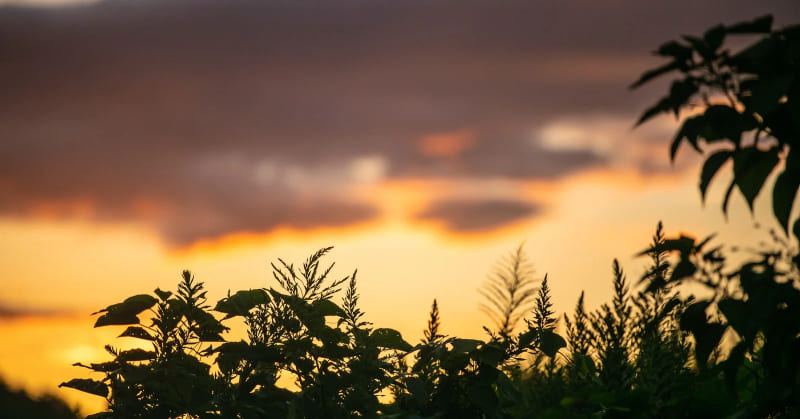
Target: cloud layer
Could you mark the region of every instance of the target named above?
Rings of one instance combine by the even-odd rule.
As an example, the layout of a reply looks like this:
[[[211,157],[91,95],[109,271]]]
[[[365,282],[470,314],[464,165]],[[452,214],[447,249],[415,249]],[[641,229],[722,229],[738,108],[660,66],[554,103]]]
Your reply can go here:
[[[719,21],[736,21],[772,11],[788,18],[799,16],[793,1],[753,2],[653,2],[616,1],[611,4],[580,0],[558,2],[392,1],[308,2],[302,1],[114,0],[86,6],[63,9],[0,8],[0,126],[3,130],[0,145],[0,214],[77,216],[142,222],[176,245],[242,231],[268,231],[282,225],[299,228],[348,225],[378,216],[374,202],[352,198],[353,186],[399,178],[507,178],[521,181],[550,179],[610,162],[596,147],[548,147],[536,133],[556,120],[595,113],[631,119],[654,95],[629,95],[625,87],[644,69],[654,64],[646,51],[680,33],[695,33]],[[498,225],[519,218],[521,211],[503,212],[487,224],[484,209],[497,206],[493,197],[465,212],[447,207],[433,213],[457,231],[473,225]]]

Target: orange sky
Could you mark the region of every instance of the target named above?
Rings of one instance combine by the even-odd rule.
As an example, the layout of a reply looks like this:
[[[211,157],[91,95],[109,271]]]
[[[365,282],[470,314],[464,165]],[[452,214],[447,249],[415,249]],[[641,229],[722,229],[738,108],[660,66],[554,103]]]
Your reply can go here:
[[[449,234],[430,225],[416,223],[396,215],[360,227],[301,232],[285,230],[269,234],[233,237],[177,251],[165,248],[156,237],[135,227],[70,221],[3,219],[0,223],[0,262],[6,293],[22,306],[66,306],[77,314],[33,316],[0,320],[0,334],[16,344],[0,346],[0,373],[13,383],[38,391],[56,392],[55,385],[68,378],[88,376],[81,369],[70,367],[73,362],[94,362],[106,359],[103,344],[134,344],[113,336],[121,331],[113,327],[93,329],[90,312],[138,293],[174,287],[181,269],[190,268],[199,280],[206,282],[212,302],[225,295],[226,291],[271,286],[268,263],[278,257],[299,262],[319,246],[336,245],[328,260],[337,262],[336,274],[345,275],[357,268],[362,307],[377,326],[398,328],[411,343],[420,338],[432,298],[438,298],[445,334],[480,338],[483,333],[480,326],[491,324],[478,308],[481,298],[477,291],[495,263],[522,241],[540,277],[548,272],[556,308],[561,313],[571,310],[581,290],[585,290],[587,306],[596,307],[610,297],[611,259],[619,257],[631,280],[638,278],[646,261],[632,256],[645,247],[658,219],[664,220],[668,234],[721,232],[720,241],[747,243],[767,236],[748,227],[752,222],[743,202],[734,202],[729,223],[725,223],[718,209],[720,190],[713,190],[708,210],[701,209],[695,186],[695,168],[682,173],[642,179],[631,173],[591,172],[572,177],[546,188],[553,205],[546,215],[530,222],[521,222],[491,233],[468,236]],[[102,409],[101,399],[69,390],[58,390],[57,394],[81,405],[85,412]],[[414,199],[413,182],[398,199],[398,206]],[[762,219],[768,219],[762,199],[758,208]],[[405,187],[391,184],[389,190]]]

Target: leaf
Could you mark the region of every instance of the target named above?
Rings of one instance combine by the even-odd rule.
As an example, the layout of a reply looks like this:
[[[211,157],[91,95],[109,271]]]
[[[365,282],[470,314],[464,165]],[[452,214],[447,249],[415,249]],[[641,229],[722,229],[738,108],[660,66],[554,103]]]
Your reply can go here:
[[[730,197],[735,186],[735,181],[732,181],[727,189],[723,199],[722,208],[723,213],[727,218],[727,210],[729,202]]]
[[[110,325],[122,325],[139,324],[139,318],[135,315],[120,315],[112,313],[108,313],[99,317],[95,323],[94,327],[100,327]]]
[[[739,144],[743,133],[758,128],[758,121],[750,114],[740,113],[735,109],[725,105],[712,105],[706,109],[701,118],[702,124],[700,128],[699,136],[703,138],[708,142],[716,142],[722,140],[728,140],[735,145]]]
[[[719,323],[713,322],[700,329],[693,332],[693,336],[695,337],[695,357],[698,364],[699,365],[705,366],[709,357],[719,343],[725,331],[726,327],[725,325]]]
[[[479,347],[483,342],[479,340],[471,339],[457,339],[452,340],[451,342],[454,352],[467,353],[472,351]]]
[[[762,151],[753,146],[743,148],[735,152],[733,157],[734,161],[734,181],[744,196],[752,213],[753,210],[753,203],[770,173],[779,162],[778,151],[778,147],[774,147],[768,151]]]
[[[96,314],[102,312],[113,312],[123,314],[138,314],[156,304],[157,299],[147,294],[140,294],[128,298],[121,303],[115,304],[108,307],[107,308],[92,314]]]
[[[669,41],[658,48],[655,53],[662,56],[672,57],[676,59],[676,61],[685,61],[691,59],[692,55],[692,49],[676,41]]]
[[[631,89],[635,89],[639,87],[645,83],[659,76],[680,68],[680,63],[676,60],[663,65],[653,69],[649,70],[642,74],[638,80],[628,87]]]
[[[520,348],[529,348],[534,341],[535,341],[538,334],[538,330],[534,329],[529,329],[528,331],[520,333],[518,339],[518,344]]]
[[[73,379],[69,381],[60,383],[58,388],[64,387],[73,388],[86,393],[97,395],[103,397],[107,397],[109,391],[107,386],[102,382],[89,379]]]
[[[684,330],[691,331],[701,327],[706,324],[707,320],[706,310],[710,304],[709,301],[703,300],[690,305],[685,309],[680,318],[680,328]]]
[[[754,337],[756,330],[752,330],[750,319],[752,315],[752,310],[745,301],[730,298],[723,298],[718,304],[719,309],[726,318],[729,324],[739,335],[748,340]]]
[[[269,304],[270,300],[268,293],[263,289],[240,290],[233,295],[219,301],[213,310],[226,314],[225,319],[237,316],[246,316],[250,310],[259,305]]]
[[[748,34],[769,33],[771,30],[773,19],[773,15],[765,15],[748,22],[743,22],[726,27],[727,33],[736,34]]]
[[[706,310],[710,303],[709,301],[701,301],[691,305],[685,310],[680,319],[680,325],[681,329],[689,331],[692,333],[695,339],[695,356],[698,367],[705,368],[708,358],[714,349],[718,344],[724,333],[726,326],[720,323],[714,322],[708,322],[708,318],[706,314]]]
[[[742,90],[748,91],[749,95],[740,97],[748,112],[758,113],[759,115],[764,116],[768,114],[778,106],[781,99],[785,97],[796,77],[794,74],[780,74],[761,78],[748,80],[742,83]]]
[[[156,298],[146,294],[143,294],[130,297],[121,303],[115,304],[92,314],[105,313],[97,319],[94,327],[99,327],[109,325],[115,325],[138,324],[139,322],[137,315],[141,312],[151,307],[157,303]]]
[[[117,357],[117,361],[132,362],[150,360],[155,358],[156,356],[155,352],[149,351],[144,350],[139,348],[129,350],[120,352]]]
[[[146,330],[140,327],[136,326],[129,327],[121,334],[117,337],[130,337],[147,340],[152,342],[154,339]]]
[[[494,365],[499,365],[504,359],[505,354],[503,348],[496,344],[492,343],[486,343],[476,350],[474,358],[485,364]]]
[[[643,256],[654,253],[678,251],[682,254],[690,254],[694,248],[695,250],[695,239],[689,236],[682,235],[677,239],[666,239],[659,243],[641,252],[636,256]]]
[[[773,188],[773,211],[781,226],[788,235],[789,231],[789,223],[793,205],[800,186],[800,151],[790,151],[787,156],[785,170],[779,174]]]
[[[397,330],[386,328],[377,328],[370,335],[370,339],[376,346],[388,349],[395,349],[409,352],[414,348],[403,339],[401,334]]]
[[[550,330],[545,329],[540,332],[540,348],[542,352],[546,355],[551,358],[555,357],[555,356],[561,348],[566,347],[566,341],[559,335]]]
[[[716,25],[705,32],[703,39],[709,49],[713,52],[717,51],[724,41],[727,30],[723,25]]]
[[[688,101],[698,90],[698,86],[695,80],[688,76],[686,79],[676,81],[672,83],[669,95],[663,98],[654,105],[646,110],[635,125],[640,125],[659,113],[671,111],[677,116],[679,109],[685,105]]]
[[[696,271],[697,271],[697,267],[688,259],[682,257],[673,269],[669,282],[676,282],[681,280],[684,278],[693,276]]]
[[[685,138],[696,151],[700,153],[702,152],[698,145],[697,140],[701,130],[704,126],[705,120],[701,114],[700,116],[692,117],[685,120],[673,141],[670,147],[670,160],[674,162],[674,160],[681,142],[681,140]]]
[[[224,343],[218,347],[215,351],[219,354],[216,361],[221,371],[228,372],[234,369],[241,361],[262,362],[273,363],[282,360],[280,350],[272,346],[268,346],[263,344],[255,345],[251,345],[243,341],[231,342]]]
[[[729,160],[733,156],[733,152],[726,150],[722,150],[713,154],[706,159],[701,172],[699,188],[700,188],[702,202],[705,202],[707,188],[714,176],[719,170],[723,164]]]
[[[337,304],[332,301],[327,299],[314,301],[311,305],[311,307],[314,312],[323,316],[339,316],[343,315],[343,311]]]
[[[168,291],[164,291],[159,288],[158,288],[154,290],[154,293],[163,301],[165,301],[169,299],[169,298],[172,294],[172,292]]]

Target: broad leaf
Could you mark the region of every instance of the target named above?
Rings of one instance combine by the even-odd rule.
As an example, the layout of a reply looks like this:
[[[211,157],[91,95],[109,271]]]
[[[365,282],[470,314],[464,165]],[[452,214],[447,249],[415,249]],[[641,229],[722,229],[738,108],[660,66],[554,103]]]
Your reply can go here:
[[[155,352],[145,350],[137,348],[129,350],[120,352],[117,358],[118,361],[133,362],[138,361],[142,361],[154,359],[156,356]]]
[[[141,327],[134,326],[129,327],[121,334],[117,337],[131,337],[150,341],[154,340],[150,333]]]
[[[543,353],[552,359],[557,354],[560,349],[566,347],[566,341],[559,335],[555,333],[551,330],[542,330],[540,334],[540,348]]]
[[[168,291],[164,291],[159,288],[157,288],[154,292],[161,300],[165,301],[169,299],[169,298],[172,294],[172,292]]]
[[[752,339],[757,331],[751,327],[751,317],[753,314],[751,309],[745,301],[730,298],[724,298],[717,304],[720,310],[727,320],[729,324],[739,335],[748,340]]]
[[[778,152],[778,148],[774,147],[768,151],[762,151],[753,146],[743,148],[735,152],[733,157],[734,161],[734,181],[744,196],[751,211],[753,210],[753,203],[770,173],[779,162]]]
[[[94,327],[100,327],[110,325],[122,325],[139,324],[140,322],[139,318],[134,314],[122,314],[110,312],[99,317],[95,322]]]
[[[339,316],[344,314],[341,308],[331,300],[324,299],[315,301],[311,305],[311,307],[314,312],[323,316]]]
[[[140,294],[128,298],[121,303],[114,304],[93,314],[97,314],[103,312],[112,312],[120,314],[138,314],[151,307],[157,303],[157,299],[147,294]]]
[[[484,343],[482,341],[473,339],[453,339],[451,342],[454,352],[466,353],[470,352],[474,350]]]
[[[683,139],[685,138],[694,149],[698,152],[702,152],[698,145],[698,137],[705,125],[705,117],[701,115],[685,119],[681,127],[673,141],[670,147],[670,157],[671,161],[674,161],[676,154]]]
[[[733,152],[727,150],[723,150],[715,153],[708,157],[705,162],[702,169],[699,186],[701,194],[702,201],[705,202],[707,189],[714,176],[725,162],[732,158]]]
[[[677,61],[673,61],[671,62],[643,73],[641,77],[628,88],[634,89],[637,88],[647,82],[659,76],[680,68],[680,63]]]
[[[689,77],[685,79],[673,82],[670,91],[669,95],[663,98],[653,106],[647,109],[636,123],[637,126],[645,122],[659,113],[672,111],[677,116],[680,108],[684,106],[688,101],[698,90],[698,86],[696,82],[693,78]]]
[[[64,387],[73,388],[86,393],[97,395],[103,397],[107,397],[109,392],[108,387],[102,382],[89,379],[73,379],[69,381],[59,384],[58,388]]]
[[[795,150],[788,153],[786,160],[786,165],[784,171],[778,175],[773,190],[773,211],[775,216],[786,233],[788,234],[789,230],[789,221],[796,196],[800,187],[800,151]]]
[[[370,339],[376,346],[388,349],[395,349],[409,352],[414,348],[403,339],[401,333],[395,330],[387,328],[378,328],[371,332]]]
[[[236,292],[235,294],[219,301],[213,310],[226,314],[225,319],[237,316],[246,316],[250,310],[259,305],[269,304],[270,300],[269,294],[264,289],[255,289],[251,290],[244,290]]]
[[[747,22],[743,22],[729,26],[725,29],[728,33],[737,34],[749,34],[768,33],[772,30],[773,16],[771,15],[764,15],[752,21]]]

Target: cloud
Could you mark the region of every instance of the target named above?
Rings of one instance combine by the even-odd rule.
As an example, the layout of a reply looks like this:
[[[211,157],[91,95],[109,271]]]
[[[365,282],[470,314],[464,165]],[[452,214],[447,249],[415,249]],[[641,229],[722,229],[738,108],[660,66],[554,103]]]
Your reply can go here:
[[[0,302],[0,321],[21,319],[35,317],[57,317],[68,313],[61,311],[57,311],[43,308],[23,307],[7,304],[9,303]]]
[[[474,1],[375,1],[329,2],[230,0],[223,2],[207,0],[111,0],[90,5],[60,9],[0,7],[0,126],[4,127],[0,144],[0,214],[22,216],[45,214],[138,222],[157,230],[168,240],[178,244],[239,231],[268,231],[282,225],[303,228],[347,225],[376,217],[374,204],[351,199],[352,187],[403,177],[547,180],[611,162],[609,156],[591,147],[546,147],[530,139],[530,132],[564,118],[598,111],[629,121],[654,98],[651,92],[628,93],[627,86],[646,68],[659,62],[647,56],[655,45],[680,33],[696,33],[717,22],[751,18],[769,8],[785,19],[800,14],[791,1],[757,2],[736,1],[725,6],[685,0],[655,4],[629,0],[603,4],[582,0],[496,4]]]
[[[427,209],[416,215],[417,220],[438,222],[442,224],[449,230],[464,233],[485,231],[504,226],[513,222],[539,214],[539,206],[529,202],[513,200],[495,199],[486,200],[464,199],[450,199],[433,202]]]

